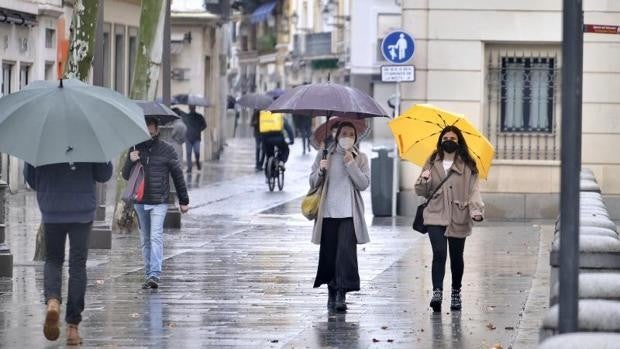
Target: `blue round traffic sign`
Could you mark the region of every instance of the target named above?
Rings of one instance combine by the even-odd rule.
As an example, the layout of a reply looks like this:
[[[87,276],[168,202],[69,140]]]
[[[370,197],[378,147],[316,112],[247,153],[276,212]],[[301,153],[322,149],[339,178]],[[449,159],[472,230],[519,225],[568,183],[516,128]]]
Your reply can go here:
[[[383,40],[381,46],[382,54],[387,61],[393,64],[403,64],[409,61],[413,56],[415,49],[415,42],[412,36],[407,32],[400,30],[396,30],[389,33]]]

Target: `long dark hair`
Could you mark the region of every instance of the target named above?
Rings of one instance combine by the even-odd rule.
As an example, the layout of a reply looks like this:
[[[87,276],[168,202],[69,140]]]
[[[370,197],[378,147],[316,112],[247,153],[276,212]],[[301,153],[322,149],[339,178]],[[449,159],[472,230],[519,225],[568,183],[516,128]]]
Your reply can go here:
[[[461,131],[458,127],[450,125],[452,126],[446,126],[441,132],[438,138],[436,149],[431,156],[431,163],[437,159],[442,160],[444,159],[444,152],[441,146],[443,136],[448,132],[452,132],[456,134],[458,139],[458,144],[459,146],[455,154],[460,157],[464,161],[465,165],[469,167],[475,175],[478,172],[475,160],[470,155],[466,141]]]

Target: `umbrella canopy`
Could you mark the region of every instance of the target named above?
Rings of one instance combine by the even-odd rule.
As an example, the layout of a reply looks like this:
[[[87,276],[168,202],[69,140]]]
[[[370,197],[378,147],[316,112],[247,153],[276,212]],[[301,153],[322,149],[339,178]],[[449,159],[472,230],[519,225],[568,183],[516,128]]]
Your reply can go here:
[[[456,126],[461,130],[466,141],[471,155],[475,161],[481,178],[487,178],[495,152],[494,148],[484,135],[463,115],[444,110],[431,105],[418,104],[408,110],[397,118],[388,123],[396,140],[401,158],[422,166],[436,148],[439,134],[447,126]]]
[[[20,158],[35,166],[57,163],[86,162],[107,162],[129,147],[150,138],[141,108],[129,99],[107,88],[88,85],[78,80],[69,79],[62,82],[54,81],[35,81],[20,91],[0,98],[0,152],[5,152]]]
[[[191,105],[203,107],[210,107],[213,105],[209,101],[202,96],[198,95],[188,94],[178,94],[173,96],[171,100],[171,104],[176,104]]]
[[[263,110],[270,106],[273,101],[273,98],[264,94],[250,93],[251,94],[246,94],[242,96],[237,100],[237,104],[243,107],[254,109]]]
[[[280,88],[276,88],[265,93],[272,98],[278,98],[284,94],[285,92],[286,91]]]
[[[374,99],[358,89],[330,82],[304,85],[302,85],[287,91],[270,105],[268,109],[273,112],[300,114],[311,116],[327,116],[328,118],[334,115],[351,118],[382,117],[389,117],[389,115]]]
[[[135,103],[142,108],[145,118],[150,117],[158,119],[160,124],[165,124],[173,121],[179,119],[179,115],[178,115],[172,110],[163,104],[154,101],[150,101],[134,100]]]
[[[310,140],[311,145],[317,150],[324,147],[325,134],[329,135],[330,132],[333,128],[337,127],[340,122],[349,122],[353,124],[356,130],[358,138],[358,141],[366,137],[370,130],[368,123],[366,119],[352,118],[346,118],[337,116],[333,116],[327,121],[318,126],[314,131]]]

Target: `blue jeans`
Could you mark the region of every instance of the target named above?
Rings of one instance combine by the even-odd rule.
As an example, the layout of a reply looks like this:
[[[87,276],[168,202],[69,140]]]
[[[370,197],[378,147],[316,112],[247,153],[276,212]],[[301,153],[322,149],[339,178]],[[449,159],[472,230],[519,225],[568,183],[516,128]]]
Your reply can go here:
[[[194,154],[196,159],[197,167],[200,171],[201,168],[200,163],[200,147],[201,141],[199,140],[195,140],[197,141],[187,141],[185,142],[186,148],[186,155],[187,169],[190,173],[192,169],[192,151]]]
[[[134,207],[138,217],[139,222],[140,238],[143,257],[144,258],[145,274],[145,278],[153,277],[160,278],[162,268],[163,252],[163,227],[168,205],[165,203],[156,205],[142,204],[135,204]]]

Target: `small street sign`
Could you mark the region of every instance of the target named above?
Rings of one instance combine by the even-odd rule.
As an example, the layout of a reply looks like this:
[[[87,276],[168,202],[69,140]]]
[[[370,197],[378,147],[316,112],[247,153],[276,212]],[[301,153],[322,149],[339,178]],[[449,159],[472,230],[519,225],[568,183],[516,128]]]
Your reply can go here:
[[[614,25],[603,25],[589,24],[585,24],[584,27],[584,32],[587,33],[609,34],[620,34],[620,26]]]
[[[381,50],[384,57],[387,61],[393,64],[403,64],[408,62],[413,56],[415,49],[415,42],[412,35],[402,30],[397,30],[389,33],[383,40],[381,46]]]
[[[382,82],[415,82],[415,66],[411,65],[385,65],[381,67],[381,76]]]

